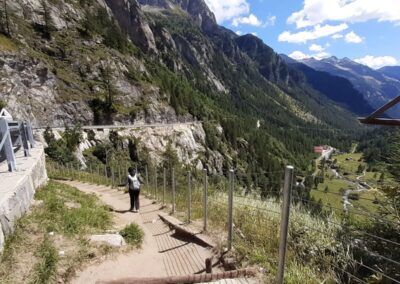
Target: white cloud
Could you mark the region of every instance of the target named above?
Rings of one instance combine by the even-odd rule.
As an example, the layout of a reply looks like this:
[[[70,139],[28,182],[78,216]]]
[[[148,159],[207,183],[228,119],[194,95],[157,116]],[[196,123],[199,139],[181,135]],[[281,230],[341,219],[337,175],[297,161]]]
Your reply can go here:
[[[297,28],[302,28],[321,24],[327,21],[354,22],[363,22],[371,20],[386,21],[392,22],[396,24],[400,24],[400,0],[315,0],[304,0],[304,5],[302,10],[295,12],[288,18],[287,22],[296,24]]]
[[[314,44],[312,44],[309,48],[310,51],[317,52],[321,52],[325,50],[325,48],[320,45]]]
[[[304,59],[309,58],[309,56],[300,51],[295,51],[291,53],[292,54],[287,55],[293,59],[297,60],[301,60]]]
[[[239,30],[235,32],[237,33],[236,34],[240,36],[243,35],[243,32]]]
[[[343,35],[341,34],[334,34],[332,37],[332,39],[338,39],[343,38]]]
[[[380,56],[376,57],[369,55],[366,56],[362,58],[356,59],[354,61],[364,65],[366,65],[374,69],[377,69],[386,66],[390,66],[397,65],[398,63],[397,59],[391,56]]]
[[[253,36],[257,36],[259,35],[255,32],[251,32],[251,33]]]
[[[329,36],[336,34],[344,30],[348,29],[348,25],[344,23],[335,26],[333,25],[317,25],[313,27],[313,30],[301,31],[296,33],[292,33],[288,31],[281,33],[278,38],[279,42],[300,43],[306,43],[307,41]]]
[[[288,55],[288,56],[296,60],[300,60],[310,58],[314,58],[318,60],[325,58],[330,56],[331,55],[327,52],[320,52],[313,54],[306,54],[300,51],[295,51]]]
[[[348,43],[356,43],[356,44],[364,42],[363,41],[363,39],[353,31],[350,32],[345,35],[345,41]]]
[[[258,27],[263,25],[263,22],[258,19],[254,14],[251,14],[246,17],[240,17],[233,19],[232,24],[233,26],[237,27],[241,24],[245,24]]]
[[[204,0],[210,9],[215,15],[218,23],[221,23],[225,21],[229,21],[233,19],[247,15],[250,13],[250,6],[247,0]]]
[[[274,26],[276,22],[277,17],[275,16],[269,16],[267,20],[265,22],[263,26],[263,27],[270,26]]]

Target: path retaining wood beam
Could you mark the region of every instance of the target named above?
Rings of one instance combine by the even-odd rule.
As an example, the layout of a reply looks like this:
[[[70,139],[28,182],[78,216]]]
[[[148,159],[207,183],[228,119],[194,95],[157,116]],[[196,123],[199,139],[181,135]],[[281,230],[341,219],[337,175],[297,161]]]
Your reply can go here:
[[[226,279],[247,278],[251,277],[255,277],[257,273],[254,269],[244,269],[242,270],[237,270],[218,273],[204,274],[195,275],[177,276],[166,277],[158,278],[129,278],[117,280],[103,281],[99,281],[95,283],[99,284],[161,284],[173,284],[196,283],[203,283],[221,280]]]

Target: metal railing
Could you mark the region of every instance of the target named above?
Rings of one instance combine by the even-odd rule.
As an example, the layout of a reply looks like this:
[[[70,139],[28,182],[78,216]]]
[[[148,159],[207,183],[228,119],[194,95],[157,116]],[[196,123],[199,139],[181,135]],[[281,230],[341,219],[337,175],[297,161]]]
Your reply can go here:
[[[30,155],[29,149],[35,147],[35,143],[31,124],[29,122],[9,121],[4,118],[0,117],[0,162],[7,160],[8,167],[8,171],[12,172],[16,170],[16,162],[15,151],[22,147],[24,151],[24,156],[27,157]]]

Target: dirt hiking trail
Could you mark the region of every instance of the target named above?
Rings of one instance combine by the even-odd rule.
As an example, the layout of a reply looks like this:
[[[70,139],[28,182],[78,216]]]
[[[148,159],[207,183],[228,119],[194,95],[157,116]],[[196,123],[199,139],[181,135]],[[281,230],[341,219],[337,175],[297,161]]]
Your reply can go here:
[[[133,222],[139,225],[142,229],[144,233],[144,239],[141,248],[124,254],[118,254],[108,259],[101,263],[97,263],[87,266],[81,271],[77,272],[77,276],[72,280],[72,284],[95,283],[98,281],[105,281],[118,280],[124,278],[137,278],[160,277],[179,276],[205,273],[205,259],[213,256],[211,248],[202,246],[187,239],[178,234],[160,219],[158,214],[162,212],[159,204],[153,204],[153,202],[142,195],[140,213],[129,212],[129,196],[121,191],[104,186],[83,183],[75,181],[63,181],[63,183],[74,187],[85,193],[94,194],[104,203],[114,209],[113,216],[114,226],[116,230],[121,230],[127,225]],[[244,279],[227,279],[215,283],[258,283],[253,281]],[[217,268],[212,272],[223,272]]]

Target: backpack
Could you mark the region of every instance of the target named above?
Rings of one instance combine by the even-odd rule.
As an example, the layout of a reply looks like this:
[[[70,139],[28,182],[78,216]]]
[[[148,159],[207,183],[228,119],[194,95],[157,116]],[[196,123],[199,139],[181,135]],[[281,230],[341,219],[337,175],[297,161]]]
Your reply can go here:
[[[138,175],[134,175],[132,178],[132,179],[131,183],[132,181],[133,190],[139,190],[140,188],[140,182],[137,176]]]

